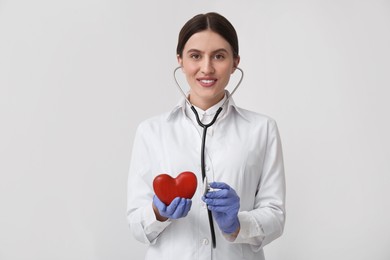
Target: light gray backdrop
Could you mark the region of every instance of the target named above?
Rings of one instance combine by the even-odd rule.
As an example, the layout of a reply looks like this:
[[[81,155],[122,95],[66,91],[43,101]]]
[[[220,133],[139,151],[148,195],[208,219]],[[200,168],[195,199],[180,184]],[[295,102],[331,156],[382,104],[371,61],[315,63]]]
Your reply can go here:
[[[277,120],[283,141],[287,182],[287,219],[284,236],[265,248],[268,260],[390,259],[390,196],[389,123],[390,51],[390,1],[381,0],[281,1],[220,1],[214,0],[182,1],[111,1],[107,0],[31,1],[0,1],[0,259],[59,260],[142,259],[146,248],[131,237],[125,217],[127,172],[135,128],[142,119],[170,110],[179,97],[171,76],[176,63],[175,50],[178,31],[186,20],[199,12],[218,11],[231,20],[239,33],[241,52],[241,67],[246,71],[246,77],[235,98],[237,105],[271,116]]]

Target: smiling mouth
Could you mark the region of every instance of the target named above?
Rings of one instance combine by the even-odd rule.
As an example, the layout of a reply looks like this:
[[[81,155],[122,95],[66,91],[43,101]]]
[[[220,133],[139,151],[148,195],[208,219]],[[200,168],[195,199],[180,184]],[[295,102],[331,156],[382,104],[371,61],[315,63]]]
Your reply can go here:
[[[199,82],[201,86],[206,87],[210,87],[214,85],[217,81],[216,79],[198,79],[198,83]]]

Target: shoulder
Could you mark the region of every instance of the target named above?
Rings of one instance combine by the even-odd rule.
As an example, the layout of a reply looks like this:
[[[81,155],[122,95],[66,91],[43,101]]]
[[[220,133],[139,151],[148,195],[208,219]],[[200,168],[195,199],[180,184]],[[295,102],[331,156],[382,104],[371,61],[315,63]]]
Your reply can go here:
[[[238,114],[242,116],[245,119],[252,125],[276,125],[276,121],[271,117],[267,115],[249,110],[239,107],[235,106],[235,108]]]
[[[165,112],[167,113],[164,113],[150,117],[146,119],[139,123],[138,127],[138,131],[147,131],[148,129],[152,130],[153,129],[159,128],[167,124],[167,118],[168,118],[170,113],[169,112]]]
[[[247,133],[253,137],[257,136],[261,138],[258,140],[272,139],[279,140],[280,136],[278,126],[275,119],[267,115],[256,112],[241,108],[237,108],[237,113],[242,115],[241,116],[246,119],[240,122],[247,122],[246,125],[241,124],[243,128],[247,129]]]

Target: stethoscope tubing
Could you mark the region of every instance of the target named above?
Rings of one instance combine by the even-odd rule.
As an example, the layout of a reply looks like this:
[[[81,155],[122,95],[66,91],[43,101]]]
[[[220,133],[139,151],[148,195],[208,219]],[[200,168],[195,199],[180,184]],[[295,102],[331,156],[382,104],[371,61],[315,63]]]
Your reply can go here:
[[[197,121],[200,126],[203,127],[202,141],[201,148],[201,169],[202,175],[203,185],[208,185],[207,183],[206,174],[205,167],[206,169],[205,162],[205,148],[207,132],[208,127],[212,126],[215,122],[218,116],[222,110],[223,108],[221,107],[218,109],[211,122],[207,124],[203,124],[200,120],[199,116],[194,106],[191,106],[191,110],[194,112]],[[209,223],[212,241],[212,244],[213,248],[216,248],[216,243],[215,230],[211,212],[208,208],[207,210]]]
[[[217,111],[212,120],[212,121],[207,124],[202,123],[196,110],[187,97],[177,80],[176,75],[177,70],[182,67],[176,67],[173,74],[175,82],[179,90],[184,97],[187,103],[191,108],[195,115],[197,122],[203,129],[201,149],[201,168],[203,185],[208,185],[206,176],[205,155],[205,148],[207,132],[207,129],[215,123],[219,115],[223,109],[223,105],[227,102],[237,89],[240,85],[244,77],[244,73],[242,69],[237,67],[237,68],[241,73],[241,77],[239,81],[235,87],[232,92],[225,100],[221,106]],[[207,208],[210,229],[212,241],[213,248],[216,248],[216,241],[214,225],[211,211]]]

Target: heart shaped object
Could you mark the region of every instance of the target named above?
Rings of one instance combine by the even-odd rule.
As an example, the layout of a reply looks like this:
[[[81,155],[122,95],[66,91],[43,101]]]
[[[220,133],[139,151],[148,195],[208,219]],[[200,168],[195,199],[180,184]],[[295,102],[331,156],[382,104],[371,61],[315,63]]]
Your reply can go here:
[[[179,174],[176,178],[172,178],[169,174],[161,174],[155,177],[153,181],[153,188],[155,193],[159,199],[167,205],[169,205],[174,198],[178,197],[191,199],[195,193],[197,186],[197,180],[196,175],[192,172],[187,171]]]

